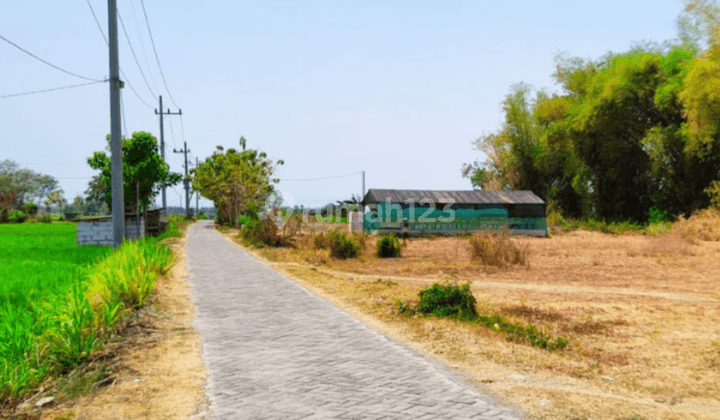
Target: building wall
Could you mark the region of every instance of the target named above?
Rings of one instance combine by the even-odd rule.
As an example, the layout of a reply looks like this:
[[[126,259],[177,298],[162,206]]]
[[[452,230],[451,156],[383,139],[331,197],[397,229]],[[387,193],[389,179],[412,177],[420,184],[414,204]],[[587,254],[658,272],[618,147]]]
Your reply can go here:
[[[511,204],[485,204],[481,205],[467,204],[440,205],[411,208],[407,205],[379,203],[375,209],[365,215],[365,230],[369,232],[374,231],[388,231],[401,232],[403,228],[403,220],[407,220],[409,233],[414,234],[430,233],[449,234],[460,232],[473,232],[479,230],[499,230],[507,227],[511,233],[547,236],[547,224],[544,205],[526,204],[521,205]]]
[[[78,221],[76,224],[76,237],[78,246],[89,245],[96,245],[113,246],[113,224],[111,218],[86,221]],[[137,223],[134,217],[125,219],[125,236],[126,240],[137,240]],[[140,222],[140,238],[145,237],[145,221],[141,217]]]

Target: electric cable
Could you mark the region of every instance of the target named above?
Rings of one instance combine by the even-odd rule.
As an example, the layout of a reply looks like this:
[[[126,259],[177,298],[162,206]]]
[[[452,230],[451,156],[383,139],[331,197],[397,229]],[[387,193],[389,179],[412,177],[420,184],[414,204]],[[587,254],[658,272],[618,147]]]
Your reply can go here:
[[[175,140],[174,130],[172,122],[172,118],[169,118],[168,120],[169,122],[171,134],[171,139],[173,143],[174,148],[178,147],[177,146]]]
[[[147,70],[153,85],[156,91],[160,91],[157,84],[155,80],[150,66],[143,40],[142,34],[140,28],[139,22],[138,22],[136,10],[134,6],[134,1],[131,0],[130,2],[133,13],[133,17],[135,22],[135,26],[138,34],[138,38],[140,42],[144,60]]]
[[[11,45],[30,56],[43,63],[62,72],[80,79],[97,82],[104,82],[107,80],[103,80],[86,77],[70,71],[66,70],[47,61],[41,58],[27,50],[23,48],[1,35],[0,34],[0,39],[1,39]]]
[[[13,97],[31,95],[35,94],[44,93],[73,88],[91,85],[101,83],[107,82],[107,78],[106,80],[102,80],[84,83],[72,85],[53,88],[26,92],[11,94],[0,96],[0,99],[3,99]]]
[[[121,66],[118,66],[124,82],[127,83],[130,88],[139,101],[149,108],[155,109],[150,105],[144,100],[142,98],[135,89],[125,74]],[[96,15],[93,7],[89,0],[85,0],[88,5],[99,30],[107,46],[109,46],[109,42]]]
[[[117,13],[124,34],[133,57],[144,81],[152,96],[157,98],[157,96],[150,86],[146,77],[142,69],[129,37],[121,15],[119,9]]]
[[[154,40],[150,26],[148,17],[144,3],[144,0],[140,0],[144,15],[147,27],[154,53],[163,82],[167,92],[171,100],[175,107],[180,108],[175,101],[168,87],[164,73],[162,69]]]

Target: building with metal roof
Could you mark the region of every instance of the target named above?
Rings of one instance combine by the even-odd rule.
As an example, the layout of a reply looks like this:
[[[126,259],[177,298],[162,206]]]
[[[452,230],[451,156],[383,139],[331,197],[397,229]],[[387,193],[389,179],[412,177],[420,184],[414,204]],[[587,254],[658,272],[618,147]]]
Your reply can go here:
[[[367,232],[391,232],[402,233],[406,228],[410,234],[454,234],[460,232],[470,233],[480,230],[508,229],[509,233],[539,236],[547,236],[546,203],[531,191],[479,191],[475,190],[459,191],[413,190],[370,189],[363,199],[362,204],[370,210],[365,216],[364,227]]]

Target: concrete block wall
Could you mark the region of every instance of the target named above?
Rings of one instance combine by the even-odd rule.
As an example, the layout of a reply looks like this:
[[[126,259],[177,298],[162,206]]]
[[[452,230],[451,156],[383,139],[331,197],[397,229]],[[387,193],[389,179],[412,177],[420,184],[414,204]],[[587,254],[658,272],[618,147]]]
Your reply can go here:
[[[77,246],[90,245],[96,245],[113,246],[113,226],[111,217],[106,219],[86,221],[78,221],[76,225]],[[126,240],[137,240],[137,224],[136,220],[130,218],[126,218],[125,223],[126,224],[125,235]],[[141,217],[140,224],[140,238],[145,237],[145,221]]]
[[[85,221],[80,221],[76,223],[77,229],[76,234],[78,246],[89,245],[98,245],[113,246],[113,240],[112,219],[107,220]]]

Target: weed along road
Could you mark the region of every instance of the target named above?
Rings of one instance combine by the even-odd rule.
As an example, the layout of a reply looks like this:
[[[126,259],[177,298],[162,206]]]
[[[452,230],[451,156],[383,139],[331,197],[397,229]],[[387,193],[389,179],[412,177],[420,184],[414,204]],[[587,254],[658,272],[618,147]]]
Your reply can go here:
[[[186,245],[189,279],[197,306],[195,326],[202,337],[203,357],[209,376],[207,387],[214,419],[518,419],[523,416],[519,412],[495,403],[446,369],[412,350],[381,335],[242,251],[213,230],[212,222],[202,220],[191,227]]]

